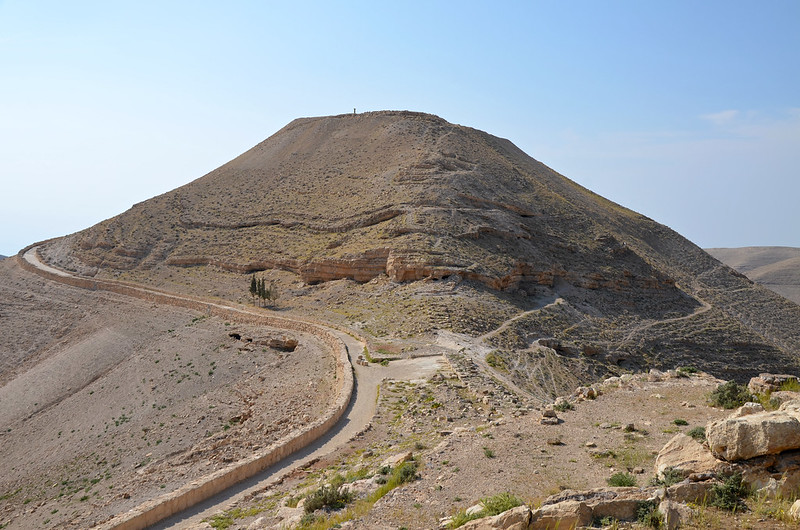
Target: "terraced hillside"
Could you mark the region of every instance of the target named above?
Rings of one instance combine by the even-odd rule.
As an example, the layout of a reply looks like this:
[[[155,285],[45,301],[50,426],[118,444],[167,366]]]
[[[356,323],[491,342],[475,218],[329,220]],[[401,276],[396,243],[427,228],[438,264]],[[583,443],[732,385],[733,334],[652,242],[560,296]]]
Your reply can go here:
[[[520,151],[512,142],[426,114],[389,111],[295,120],[259,145],[192,183],[134,206],[128,211],[88,229],[44,245],[42,256],[53,264],[91,276],[121,278],[188,293],[246,302],[250,272],[274,281],[282,294],[280,307],[359,328],[389,355],[419,354],[460,344],[467,361],[492,369],[497,377],[542,399],[572,388],[577,383],[628,370],[693,364],[721,377],[743,379],[760,371],[798,369],[800,307],[748,280],[670,229],[590,192]]]

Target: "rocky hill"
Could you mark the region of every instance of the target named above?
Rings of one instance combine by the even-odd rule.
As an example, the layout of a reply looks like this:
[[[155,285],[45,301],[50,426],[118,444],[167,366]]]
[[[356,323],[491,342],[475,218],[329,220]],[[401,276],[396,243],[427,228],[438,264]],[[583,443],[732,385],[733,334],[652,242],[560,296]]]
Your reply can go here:
[[[246,301],[250,272],[274,279],[281,291],[283,308],[356,327],[390,354],[420,354],[459,343],[462,352],[451,360],[468,374],[473,363],[490,367],[507,384],[544,400],[584,382],[630,370],[695,365],[721,377],[745,379],[762,371],[798,369],[800,308],[730,269],[669,228],[590,192],[522,152],[507,140],[430,115],[408,112],[376,112],[367,114],[298,119],[247,152],[192,183],[139,204],[124,213],[81,232],[48,243],[41,252],[49,262],[85,275],[126,279],[183,292]]]
[[[786,247],[743,247],[739,248],[718,248],[706,249],[710,254],[724,263],[742,273],[755,282],[760,284],[795,302],[800,304],[800,248]]]

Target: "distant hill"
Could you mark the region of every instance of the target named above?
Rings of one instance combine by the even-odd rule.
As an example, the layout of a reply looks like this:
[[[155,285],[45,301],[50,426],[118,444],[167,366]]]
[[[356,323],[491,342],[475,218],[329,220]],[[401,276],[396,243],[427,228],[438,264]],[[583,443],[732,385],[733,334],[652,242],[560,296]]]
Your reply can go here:
[[[493,350],[493,363],[516,384],[538,395],[556,395],[581,383],[630,370],[694,365],[723,377],[743,380],[764,370],[800,371],[799,307],[726,267],[673,230],[593,193],[527,155],[508,140],[427,114],[399,111],[297,119],[252,149],[191,183],[133,206],[130,210],[83,231],[48,243],[40,251],[46,261],[85,275],[122,279],[201,296],[211,293],[246,303],[250,273],[258,272],[278,282],[285,309],[338,321],[406,352],[418,347],[404,341],[451,346],[459,340],[478,340],[479,347],[464,350],[479,363]]]
[[[707,250],[710,254],[724,263],[744,274],[752,280],[799,304],[800,304],[800,248],[790,247],[741,247],[739,248],[712,248]]]

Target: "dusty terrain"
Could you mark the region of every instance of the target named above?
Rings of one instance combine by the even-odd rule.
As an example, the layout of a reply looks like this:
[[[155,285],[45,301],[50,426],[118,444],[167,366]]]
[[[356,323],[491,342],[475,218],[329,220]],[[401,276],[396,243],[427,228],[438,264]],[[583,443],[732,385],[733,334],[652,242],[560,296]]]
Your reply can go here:
[[[0,261],[0,335],[3,366],[0,375],[0,495],[0,525],[13,521],[9,528],[52,527],[86,527],[250,453],[320,414],[330,404],[333,361],[312,335],[295,334],[299,344],[294,351],[280,351],[258,343],[273,337],[285,337],[287,332],[239,325],[189,311],[144,303],[127,297],[67,287],[20,270],[13,259]],[[253,343],[231,337],[232,332],[253,339]]]
[[[279,524],[278,505],[336,471],[371,474],[385,457],[409,447],[419,456],[421,478],[391,492],[353,522],[357,528],[431,528],[443,516],[496,492],[511,491],[534,503],[561,488],[602,485],[612,469],[635,469],[640,484],[648,480],[653,454],[674,432],[701,424],[721,413],[704,405],[716,377],[743,381],[763,371],[800,373],[800,307],[725,266],[671,230],[589,192],[519,151],[508,141],[425,114],[400,111],[296,120],[251,150],[200,179],[81,232],[42,244],[44,261],[88,278],[120,280],[215,302],[253,304],[248,291],[252,273],[276,285],[280,296],[271,313],[318,320],[365,337],[372,357],[390,362],[385,372],[357,367],[361,390],[374,391],[382,372],[404,381],[418,373],[409,357],[436,356],[446,365],[432,381],[383,383],[373,428],[307,469],[262,492],[227,517],[240,527]],[[104,292],[68,287],[21,270],[12,258],[0,261],[0,527],[86,527],[246,455],[319,415],[332,402],[332,361],[312,336],[244,325]],[[661,381],[636,380],[563,413],[559,425],[539,425],[539,409],[554,398],[605,378],[692,365],[712,375]],[[298,340],[292,352],[268,347],[270,338]]]
[[[570,390],[577,380],[553,378],[541,389],[541,372],[550,367],[585,382],[620,372],[694,364],[721,377],[745,380],[761,371],[800,370],[799,307],[724,266],[674,231],[588,191],[519,150],[509,141],[423,113],[386,111],[295,120],[260,144],[204,176],[180,188],[138,204],[122,214],[80,232],[45,244],[41,250],[46,261],[88,276],[128,279],[159,287],[215,294],[224,284],[224,297],[243,298],[252,271],[279,280],[287,309],[309,312],[323,319],[336,312],[346,323],[380,339],[402,338],[445,330],[479,337],[518,316],[490,341],[498,356],[534,394],[551,396]],[[533,344],[539,339],[551,339],[563,355],[557,360]]]
[[[800,248],[786,247],[741,247],[739,248],[718,248],[706,249],[710,254],[724,263],[742,273],[755,282],[768,288],[800,305]]]
[[[509,491],[535,507],[547,497],[565,489],[587,489],[605,486],[608,478],[617,471],[633,473],[638,485],[647,485],[652,478],[655,455],[672,436],[730,414],[708,406],[707,397],[720,381],[702,374],[685,378],[640,376],[620,385],[601,386],[601,396],[577,403],[574,409],[559,413],[559,425],[540,425],[540,411],[492,400],[484,404],[484,394],[474,394],[448,370],[428,381],[387,383],[381,386],[382,394],[372,429],[337,452],[210,520],[201,529],[228,523],[230,528],[268,528],[283,523],[287,510],[281,506],[318,488],[336,477],[375,477],[385,458],[408,451],[417,455],[420,479],[389,492],[365,514],[359,514],[341,527],[356,529],[437,529],[440,519],[476,504],[482,498]],[[768,515],[769,505],[751,502],[750,512],[731,514],[711,508],[700,508],[691,528],[736,528],[767,529],[795,527]],[[627,522],[627,527],[644,528]],[[685,420],[678,426],[675,420]]]

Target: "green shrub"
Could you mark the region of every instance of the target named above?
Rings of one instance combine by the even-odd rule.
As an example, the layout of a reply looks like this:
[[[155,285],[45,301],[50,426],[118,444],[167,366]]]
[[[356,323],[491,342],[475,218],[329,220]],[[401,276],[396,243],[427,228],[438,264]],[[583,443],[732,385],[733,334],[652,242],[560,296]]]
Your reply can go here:
[[[523,505],[523,500],[509,492],[504,492],[493,496],[481,499],[481,503],[484,507],[484,509],[481,516],[484,517],[497,515],[515,507]]]
[[[639,523],[645,526],[658,529],[662,527],[663,523],[663,516],[657,509],[657,501],[653,500],[654,501],[643,501],[638,503],[636,512],[637,520]]]
[[[663,486],[668,487],[684,480],[684,474],[680,470],[673,467],[667,467],[662,472],[663,479],[659,479],[656,475],[649,483],[654,486]]]
[[[305,514],[304,514],[299,523],[301,527],[304,527],[312,525],[316,520],[316,516],[312,513],[307,513]]]
[[[453,529],[458,528],[470,521],[480,517],[476,514],[468,515],[465,509],[460,509],[452,516],[448,528]]]
[[[617,472],[607,479],[608,484],[613,487],[627,487],[636,486],[636,478],[632,475],[628,473],[621,472]]]
[[[339,488],[332,485],[324,485],[307,496],[304,508],[307,513],[312,513],[319,509],[326,508],[332,510],[341,509],[352,500],[352,493],[341,491]]]
[[[739,384],[734,381],[730,381],[717,387],[711,394],[709,399],[713,406],[720,407],[727,409],[731,409],[739,407],[746,403],[754,400],[754,397],[751,395],[746,386]]]
[[[490,448],[486,447],[483,448],[484,454],[487,458],[495,458],[496,455],[495,454]]]
[[[748,494],[747,484],[743,483],[741,473],[736,472],[723,478],[722,484],[715,484],[711,490],[711,505],[731,511],[744,507],[741,499]]]
[[[575,409],[574,405],[570,402],[565,400],[554,405],[553,409],[559,412],[564,412]]]
[[[296,508],[301,498],[300,494],[296,496],[289,496],[286,501],[286,506],[292,508]]]
[[[493,368],[497,369],[502,370],[506,369],[506,365],[504,359],[493,352],[487,354],[486,359],[487,364]]]
[[[478,512],[468,515],[465,509],[461,509],[453,515],[448,528],[454,529],[462,526],[469,521],[485,517],[494,516],[523,504],[523,500],[507,491],[493,496],[484,498],[480,501],[484,508]]]
[[[697,426],[689,430],[686,434],[701,443],[705,442],[706,436],[705,427]]]
[[[688,425],[688,421],[685,420],[680,418],[676,418],[678,419],[673,420],[673,424],[677,425],[678,426],[684,426]]]
[[[398,485],[418,479],[417,470],[417,463],[413,461],[409,461],[403,463],[394,470],[391,477]]]
[[[785,391],[800,392],[800,381],[797,379],[788,379],[781,384],[779,388],[780,391]]]
[[[683,366],[677,368],[677,373],[679,377],[688,377],[693,374],[695,374],[698,372],[697,368],[696,368],[692,366]]]

